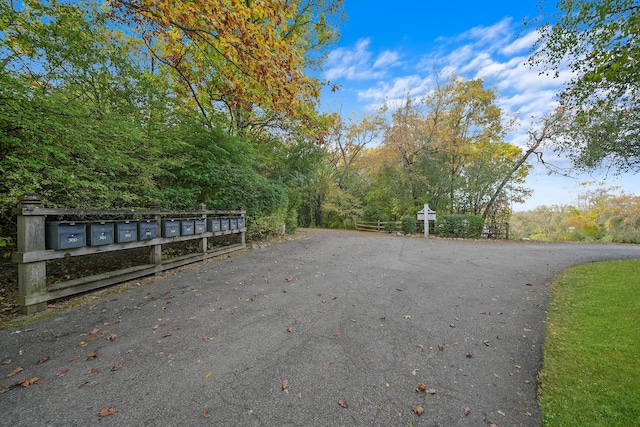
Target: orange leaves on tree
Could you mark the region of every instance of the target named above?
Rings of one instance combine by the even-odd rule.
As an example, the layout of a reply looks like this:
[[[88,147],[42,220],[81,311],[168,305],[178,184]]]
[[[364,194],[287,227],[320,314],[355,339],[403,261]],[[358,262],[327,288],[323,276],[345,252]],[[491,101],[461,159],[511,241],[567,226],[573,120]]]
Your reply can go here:
[[[130,1],[112,0],[115,14],[143,28],[150,26],[154,30],[144,36],[152,46],[152,52],[165,64],[177,71],[179,82],[184,85],[186,94],[206,93],[216,100],[224,99],[231,107],[249,110],[254,105],[294,115],[301,103],[309,99],[315,100],[319,95],[318,81],[305,73],[305,54],[308,47],[306,37],[289,37],[299,11],[298,0],[289,1],[249,2],[233,0],[197,0],[193,1],[177,0],[134,0]]]

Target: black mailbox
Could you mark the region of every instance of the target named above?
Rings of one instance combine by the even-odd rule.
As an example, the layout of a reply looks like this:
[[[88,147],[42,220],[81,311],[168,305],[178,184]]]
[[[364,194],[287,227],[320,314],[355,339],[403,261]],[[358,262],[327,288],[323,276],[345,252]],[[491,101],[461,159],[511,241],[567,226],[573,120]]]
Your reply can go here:
[[[138,227],[137,222],[125,221],[115,223],[116,230],[115,237],[115,243],[120,243],[133,242],[138,240]]]
[[[238,222],[236,217],[231,217],[233,218],[229,218],[229,228],[230,230],[234,230],[238,228]]]
[[[223,217],[224,218],[220,218],[220,229],[221,231],[225,231],[229,230],[230,224],[229,218]]]
[[[206,219],[204,218],[197,218],[199,219],[194,219],[194,233],[196,234],[200,234],[205,232],[206,230]]]
[[[88,237],[87,241],[90,246],[97,246],[110,244],[114,244],[114,223],[101,222],[99,223],[89,223],[87,227],[88,229],[87,237]]]
[[[242,229],[245,228],[245,218],[243,217],[238,217],[237,220],[238,229]]]
[[[194,220],[190,219],[186,220],[182,220],[180,221],[181,229],[181,235],[193,235],[194,233]]]
[[[153,239],[157,237],[156,222],[155,220],[141,220],[138,224],[138,234],[140,240],[148,240]]]
[[[211,217],[207,218],[207,227],[208,231],[213,232],[217,232],[221,230],[220,227],[220,218],[216,217]]]
[[[180,236],[180,221],[176,219],[167,219],[162,221],[162,237],[171,237]]]
[[[47,249],[68,249],[82,247],[86,246],[86,224],[82,223],[53,221],[51,222],[46,222],[45,231],[45,244]]]

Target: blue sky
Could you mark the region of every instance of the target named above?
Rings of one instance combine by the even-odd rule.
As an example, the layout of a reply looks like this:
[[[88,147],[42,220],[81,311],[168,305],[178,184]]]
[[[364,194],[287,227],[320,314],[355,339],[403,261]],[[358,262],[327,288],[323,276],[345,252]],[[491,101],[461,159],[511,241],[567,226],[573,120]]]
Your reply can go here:
[[[564,73],[558,80],[545,76],[525,65],[531,47],[537,38],[533,27],[523,27],[523,20],[535,18],[539,13],[538,0],[480,2],[476,1],[384,0],[344,0],[348,20],[341,25],[341,39],[329,55],[322,77],[342,87],[338,92],[324,91],[322,99],[322,108],[327,111],[342,111],[343,115],[373,111],[385,101],[392,103],[403,98],[409,88],[413,96],[419,97],[435,86],[434,69],[442,76],[452,74],[468,79],[481,78],[498,93],[498,106],[518,121],[518,128],[507,137],[508,141],[520,146],[527,143],[526,132],[538,118],[551,111],[555,105],[554,94],[568,75]],[[628,194],[640,194],[640,175],[627,174],[617,177],[604,171],[583,175],[567,169],[568,163],[547,148],[544,154],[545,161],[564,170],[569,177],[551,173],[534,159],[529,159],[534,165],[526,184],[535,191],[524,205],[514,205],[515,210],[531,209],[541,205],[575,204],[580,193],[599,187],[616,187]],[[545,11],[556,3],[547,0]]]

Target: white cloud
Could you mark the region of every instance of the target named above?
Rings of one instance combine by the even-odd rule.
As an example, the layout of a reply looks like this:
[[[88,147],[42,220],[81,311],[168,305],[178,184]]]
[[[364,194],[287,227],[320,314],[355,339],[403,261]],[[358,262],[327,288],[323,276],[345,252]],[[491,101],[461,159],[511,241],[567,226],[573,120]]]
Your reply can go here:
[[[379,55],[373,65],[373,68],[379,68],[399,65],[398,61],[400,56],[397,52],[386,50]]]
[[[476,45],[486,45],[499,46],[504,44],[506,39],[507,40],[513,36],[513,29],[512,20],[510,17],[506,17],[497,23],[489,27],[481,26],[475,27],[459,35],[461,39],[473,39]]]
[[[339,48],[329,53],[325,67],[324,77],[328,80],[333,81],[343,78],[350,80],[357,80],[378,79],[384,76],[384,71],[374,71],[371,66],[371,59],[372,55],[369,49],[370,39],[360,39],[352,49],[346,48]]]
[[[411,75],[393,79],[389,82],[383,81],[379,82],[376,86],[364,90],[358,91],[358,99],[366,101],[372,101],[383,102],[390,99],[404,99],[409,92],[411,96],[423,96],[428,90],[432,88],[432,82],[430,78],[417,75]]]
[[[518,38],[500,50],[500,53],[508,56],[516,54],[525,50],[530,50],[534,45],[537,41],[539,37],[539,33],[536,31],[531,31],[523,36]]]

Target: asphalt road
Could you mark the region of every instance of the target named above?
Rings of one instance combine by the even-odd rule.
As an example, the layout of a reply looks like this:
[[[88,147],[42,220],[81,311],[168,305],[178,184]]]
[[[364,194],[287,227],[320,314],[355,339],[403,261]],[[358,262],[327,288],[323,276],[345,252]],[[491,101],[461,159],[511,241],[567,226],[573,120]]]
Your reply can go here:
[[[0,333],[0,426],[447,426],[539,426],[540,418],[536,392],[537,376],[540,369],[547,302],[552,278],[570,265],[608,259],[640,257],[640,247],[634,246],[425,239],[382,234],[305,229],[307,237],[279,245],[255,248],[240,254],[192,266],[21,327]]]

